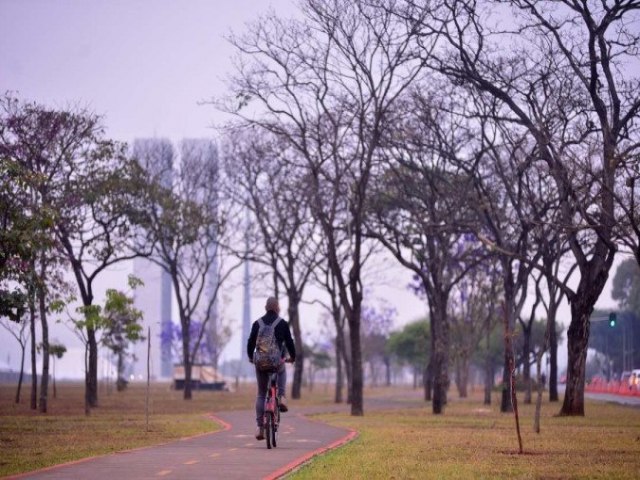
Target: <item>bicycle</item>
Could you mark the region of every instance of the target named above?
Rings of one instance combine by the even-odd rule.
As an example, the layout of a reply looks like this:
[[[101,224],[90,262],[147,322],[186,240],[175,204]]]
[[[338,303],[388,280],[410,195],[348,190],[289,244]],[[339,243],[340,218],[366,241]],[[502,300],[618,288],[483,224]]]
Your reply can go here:
[[[280,422],[280,406],[277,393],[278,371],[281,365],[286,362],[290,363],[290,358],[282,359],[278,368],[269,374],[269,379],[267,385],[267,390],[265,397],[263,420],[263,424],[265,431],[265,436],[268,449],[277,447],[278,430]]]

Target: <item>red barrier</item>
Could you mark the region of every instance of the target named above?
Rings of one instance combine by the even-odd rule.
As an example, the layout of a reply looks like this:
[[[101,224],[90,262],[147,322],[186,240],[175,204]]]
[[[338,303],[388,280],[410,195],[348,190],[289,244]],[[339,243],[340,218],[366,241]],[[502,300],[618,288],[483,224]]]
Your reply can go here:
[[[585,386],[585,391],[595,393],[606,393],[627,396],[640,396],[640,385],[636,384],[634,385],[630,385],[626,382],[614,381],[613,380],[608,382],[597,377]]]

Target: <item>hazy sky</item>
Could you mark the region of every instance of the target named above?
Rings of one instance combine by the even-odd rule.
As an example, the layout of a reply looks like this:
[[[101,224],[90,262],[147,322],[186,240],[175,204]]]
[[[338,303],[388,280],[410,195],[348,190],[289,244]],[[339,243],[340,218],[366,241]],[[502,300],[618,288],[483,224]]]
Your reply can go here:
[[[0,0],[0,91],[10,90],[17,91],[21,97],[61,107],[78,104],[104,116],[110,137],[127,141],[140,136],[167,136],[174,138],[211,135],[210,124],[220,116],[211,105],[199,106],[199,102],[224,93],[222,80],[229,71],[232,48],[222,37],[231,30],[242,31],[245,22],[271,7],[278,11],[291,11],[292,0],[108,0]]]
[[[72,105],[86,107],[103,116],[108,136],[128,142],[137,137],[168,137],[175,141],[185,137],[215,136],[210,126],[223,118],[210,104],[202,106],[198,103],[224,93],[223,79],[230,70],[231,47],[222,37],[231,30],[242,31],[245,23],[271,7],[278,13],[287,15],[293,12],[294,0],[27,0],[0,0],[0,93],[11,89],[23,98],[62,108]],[[388,280],[396,286],[380,289],[375,293],[397,307],[401,323],[425,315],[425,305],[405,289],[410,275],[396,271]],[[0,328],[0,364],[10,358],[15,366],[18,360],[17,343]],[[232,292],[227,314],[239,321],[242,315],[240,291]],[[317,325],[317,311],[303,306],[303,324]],[[225,357],[237,357],[240,349],[239,339],[235,336]],[[252,305],[254,318],[261,310],[263,298],[256,298]],[[52,337],[73,338],[56,326]],[[611,305],[607,286],[601,305]],[[564,308],[561,320],[568,321],[568,309]],[[126,268],[122,267],[115,275],[124,276]],[[565,356],[566,344],[561,349],[561,356]]]
[[[242,32],[246,23],[270,8],[283,15],[292,15],[294,0],[108,0],[0,0],[0,93],[11,89],[22,98],[62,108],[72,105],[86,107],[103,116],[109,137],[129,142],[138,137],[170,137],[174,142],[186,137],[216,136],[210,125],[224,119],[211,105],[199,105],[202,101],[224,94],[224,78],[230,72],[233,49],[223,37],[231,30]],[[385,296],[390,304],[397,305],[400,317],[406,322],[425,315],[426,306],[405,289],[411,275],[403,271],[389,274],[389,283],[395,284],[375,296]],[[60,325],[53,325],[51,337],[69,346],[76,345],[75,355],[69,353],[58,366],[58,371],[82,374],[80,345],[69,329]],[[18,343],[0,328],[0,364],[9,360],[15,367],[19,358]],[[242,317],[241,289],[228,292],[230,300],[225,313],[236,321],[234,330],[240,331],[239,321]],[[102,288],[121,285],[131,266],[121,265],[99,283]],[[303,324],[317,332],[319,311],[317,307],[302,306]],[[265,291],[254,284],[255,298],[252,304],[252,316],[257,317],[263,309]],[[238,357],[241,348],[239,335],[235,335],[224,354],[226,358]]]
[[[22,98],[61,108],[71,105],[85,107],[103,116],[108,137],[129,142],[137,137],[169,137],[175,142],[182,138],[216,136],[210,125],[223,119],[211,105],[198,105],[202,101],[224,94],[224,78],[230,72],[232,48],[223,37],[232,29],[238,33],[245,28],[245,23],[271,8],[278,12],[291,12],[292,0],[108,0],[0,0],[0,93],[10,90]],[[58,367],[58,372],[82,373],[78,342],[68,328],[53,324],[51,337],[77,349],[66,356]],[[0,364],[8,361],[15,366],[19,360],[18,345],[4,329],[0,329]],[[103,288],[121,285],[131,265],[121,265],[99,282]],[[241,296],[237,290],[232,292],[227,314],[238,321],[241,317]],[[234,339],[229,355],[236,358],[240,352],[239,339]],[[257,298],[252,311],[257,315],[262,299]]]

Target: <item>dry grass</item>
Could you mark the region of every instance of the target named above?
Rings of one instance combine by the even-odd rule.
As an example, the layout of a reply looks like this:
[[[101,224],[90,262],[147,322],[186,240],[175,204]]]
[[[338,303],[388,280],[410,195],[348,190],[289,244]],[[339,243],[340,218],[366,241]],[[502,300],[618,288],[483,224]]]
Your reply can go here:
[[[335,478],[364,479],[514,479],[557,479],[580,478],[623,479],[640,478],[640,409],[588,401],[586,418],[555,417],[560,405],[544,403],[540,435],[533,432],[533,406],[521,405],[520,414],[525,454],[519,456],[513,414],[500,414],[497,405],[483,408],[479,397],[470,400],[450,402],[444,416],[434,416],[427,407],[380,412],[368,411],[363,418],[344,415],[326,415],[319,418],[331,424],[356,430],[361,433],[353,443],[317,459],[291,476],[296,480]]]
[[[58,384],[56,399],[49,398],[49,413],[41,414],[29,408],[29,386],[23,387],[21,404],[14,404],[15,386],[0,385],[0,476],[18,473],[92,456],[163,443],[180,438],[218,430],[220,426],[206,415],[219,411],[239,409],[252,409],[255,401],[255,385],[242,383],[235,392],[194,391],[193,399],[189,401],[182,400],[182,392],[172,390],[169,384],[153,384],[151,390],[149,431],[146,427],[145,404],[145,384],[132,384],[125,392],[117,392],[102,385],[99,394],[99,407],[92,410],[90,416],[85,416],[83,403],[84,385],[80,383]],[[313,395],[303,391],[303,400],[295,401],[295,405],[330,404],[330,391],[316,389]]]
[[[531,478],[554,479],[577,478],[627,479],[640,478],[640,409],[593,402],[588,402],[586,418],[562,418],[554,416],[560,408],[558,404],[543,404],[542,434],[532,433],[533,406],[520,405],[525,455],[518,455],[513,416],[499,413],[497,405],[483,407],[479,398],[462,401],[452,400],[443,416],[433,416],[419,397],[419,393],[408,390],[379,388],[365,392],[366,417],[333,414],[319,417],[329,423],[358,430],[360,434],[354,442],[317,459],[294,474],[295,479],[335,478],[364,479],[461,478]],[[76,459],[160,443],[219,429],[205,414],[224,410],[253,408],[255,388],[252,384],[241,385],[237,392],[194,392],[194,399],[187,402],[167,384],[156,384],[152,386],[150,431],[146,432],[144,386],[135,384],[123,393],[100,391],[100,406],[87,417],[83,415],[83,386],[79,384],[59,384],[57,399],[50,399],[49,413],[45,415],[30,411],[27,398],[19,405],[13,404],[14,387],[0,386],[0,476],[27,471]],[[331,389],[319,386],[313,392],[303,391],[303,400],[291,402],[293,407],[331,404]],[[371,407],[377,404],[376,397],[382,400],[392,396],[401,409],[375,412]]]

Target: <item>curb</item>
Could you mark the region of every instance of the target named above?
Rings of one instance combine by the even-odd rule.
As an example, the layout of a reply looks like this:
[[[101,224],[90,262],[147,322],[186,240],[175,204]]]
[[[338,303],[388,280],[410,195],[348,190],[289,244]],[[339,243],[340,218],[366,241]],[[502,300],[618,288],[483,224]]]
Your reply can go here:
[[[324,447],[321,447],[296,459],[267,476],[262,480],[275,480],[291,472],[317,456],[344,445],[350,442],[356,438],[358,434],[358,432],[354,430],[348,430],[348,434],[344,437]]]

